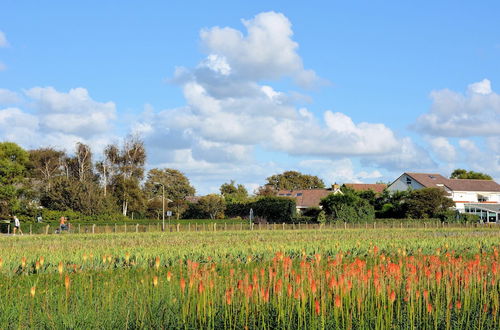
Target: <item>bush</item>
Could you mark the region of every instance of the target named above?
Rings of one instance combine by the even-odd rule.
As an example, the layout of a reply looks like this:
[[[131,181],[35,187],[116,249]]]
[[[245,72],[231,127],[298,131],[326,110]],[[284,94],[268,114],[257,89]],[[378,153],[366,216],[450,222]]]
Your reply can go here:
[[[457,211],[451,210],[447,210],[449,211],[442,212],[438,214],[438,218],[443,222],[448,223],[476,223],[480,221],[480,217],[474,214],[464,213],[460,213]]]
[[[293,222],[296,216],[296,204],[295,199],[283,197],[267,196],[266,197],[262,197],[254,201],[243,203],[232,203],[227,205],[226,210],[226,216],[231,217],[249,218],[250,209],[253,209],[254,219],[260,218],[264,219],[268,222]]]
[[[375,214],[374,208],[371,204],[354,193],[347,192],[342,195],[338,194],[331,194],[321,200],[320,204],[327,215],[327,221],[354,222],[360,222],[373,221]]]

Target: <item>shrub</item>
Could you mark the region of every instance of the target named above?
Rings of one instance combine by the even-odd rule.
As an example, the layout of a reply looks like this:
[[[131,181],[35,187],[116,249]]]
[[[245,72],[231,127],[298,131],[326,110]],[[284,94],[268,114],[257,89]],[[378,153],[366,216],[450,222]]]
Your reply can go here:
[[[320,203],[327,216],[327,221],[356,222],[361,222],[372,221],[375,216],[375,212],[373,206],[367,201],[353,193],[347,192],[342,195],[338,194],[331,194],[324,198]]]

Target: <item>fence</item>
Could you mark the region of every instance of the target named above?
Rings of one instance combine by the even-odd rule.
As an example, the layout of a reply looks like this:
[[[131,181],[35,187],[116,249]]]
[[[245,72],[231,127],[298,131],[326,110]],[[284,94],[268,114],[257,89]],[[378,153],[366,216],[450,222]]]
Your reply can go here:
[[[236,223],[214,223],[208,224],[190,223],[166,225],[164,229],[161,222],[145,224],[116,224],[112,225],[92,224],[74,224],[64,233],[81,234],[122,233],[130,233],[159,232],[163,231],[170,232],[206,232],[229,231],[248,231],[257,230],[262,231],[279,230],[283,231],[288,230],[335,230],[364,229],[368,230],[379,229],[418,229],[463,228],[495,228],[500,229],[500,225],[493,223],[468,223],[462,224],[458,223],[430,222],[400,222],[392,221],[390,222],[356,223],[338,222],[323,224],[308,224],[270,223],[264,224]],[[34,235],[35,234],[56,234],[59,230],[59,226],[55,224],[50,224],[42,226],[36,226],[25,224],[23,225],[24,234]],[[9,224],[6,231],[7,235],[12,233],[12,226]]]

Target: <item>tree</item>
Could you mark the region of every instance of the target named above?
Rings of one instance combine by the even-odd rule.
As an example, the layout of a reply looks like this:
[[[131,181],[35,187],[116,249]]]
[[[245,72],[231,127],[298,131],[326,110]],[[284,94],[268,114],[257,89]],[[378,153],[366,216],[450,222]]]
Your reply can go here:
[[[226,204],[224,199],[222,196],[215,194],[210,194],[200,198],[198,205],[201,211],[205,213],[212,219],[223,218],[224,216],[224,212],[226,208]]]
[[[280,174],[273,175],[267,178],[267,184],[271,186],[276,190],[289,190],[306,189],[325,188],[325,184],[321,179],[316,176],[304,174],[296,171],[286,171]]]
[[[256,196],[263,197],[267,197],[276,196],[277,192],[270,184],[265,184],[264,186],[260,186],[254,193]]]
[[[221,195],[225,198],[226,202],[229,203],[242,202],[248,199],[248,192],[246,188],[241,184],[236,185],[235,181],[231,180],[229,183],[225,183],[221,185],[220,190]]]
[[[174,209],[177,219],[179,219],[182,213],[187,207],[185,200],[186,196],[191,196],[195,194],[195,188],[190,183],[189,179],[180,171],[173,169],[155,169],[150,170],[147,175],[147,179],[144,185],[144,189],[148,199],[153,204],[162,208],[162,205],[152,201],[160,200],[161,203],[163,191],[162,185],[164,187],[165,195],[165,199],[170,201],[169,203]]]
[[[66,158],[65,152],[53,149],[54,148],[40,148],[38,149],[30,150],[29,154],[31,170],[31,176],[33,180],[40,183],[43,187],[41,190],[47,191],[51,186],[51,182],[54,178],[63,174],[63,168],[61,164],[61,161]],[[32,185],[36,185],[34,181]]]
[[[438,188],[425,188],[411,191],[405,202],[406,204],[406,216],[419,219],[424,218],[428,218],[437,217],[439,214],[448,210],[456,204],[447,196],[447,192],[445,190]]]
[[[20,200],[25,198],[25,192],[24,185],[27,172],[27,167],[29,163],[29,153],[16,144],[11,142],[0,142],[0,215],[6,216],[10,213],[19,209],[20,207]]]
[[[466,169],[456,169],[451,173],[450,178],[453,179],[469,179],[488,180],[492,180],[492,178],[490,175],[479,172],[475,172],[471,170],[469,171],[464,170]]]
[[[122,210],[122,214],[126,216],[132,204],[136,211],[140,211],[144,206],[144,198],[142,190],[140,188],[140,182],[143,178],[144,174],[144,166],[146,158],[146,153],[143,141],[134,136],[128,136],[120,149],[117,145],[108,145],[105,150],[105,160],[98,167],[102,176],[105,172],[105,185],[110,187],[114,196],[120,205]],[[107,168],[104,170],[103,166]]]
[[[373,206],[367,201],[358,196],[357,194],[348,191],[341,194],[330,194],[321,200],[320,204],[325,213],[332,219],[335,221],[348,222],[355,222],[370,221],[374,219],[375,213]]]

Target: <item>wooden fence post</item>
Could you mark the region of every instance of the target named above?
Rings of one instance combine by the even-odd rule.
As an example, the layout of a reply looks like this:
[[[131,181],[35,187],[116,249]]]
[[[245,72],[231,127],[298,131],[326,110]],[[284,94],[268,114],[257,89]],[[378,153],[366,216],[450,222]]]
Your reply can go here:
[[[225,221],[224,226],[224,231],[227,231],[227,224]]]
[[[138,233],[139,229],[139,224],[136,224],[136,233]]]
[[[376,228],[376,222],[374,220],[373,227],[375,230]]]
[[[344,222],[344,229],[347,229],[347,222]]]
[[[95,224],[92,224],[92,234],[95,234]]]
[[[283,221],[282,226],[283,230],[285,230],[285,223]]]
[[[177,223],[177,232],[181,231],[180,230],[180,225],[181,224]]]
[[[124,227],[124,231],[126,234],[127,230],[127,225],[125,222]]]
[[[46,228],[45,234],[48,235],[49,231],[49,229],[50,225],[47,225]]]
[[[114,232],[117,233],[117,225],[115,222],[114,227]]]
[[[217,223],[214,223],[213,226],[213,231],[216,232],[216,227]]]
[[[32,224],[30,224],[29,234],[32,235]]]

